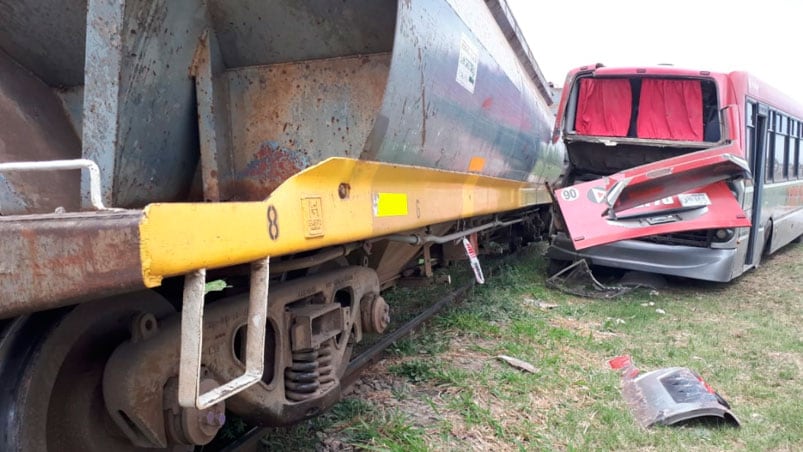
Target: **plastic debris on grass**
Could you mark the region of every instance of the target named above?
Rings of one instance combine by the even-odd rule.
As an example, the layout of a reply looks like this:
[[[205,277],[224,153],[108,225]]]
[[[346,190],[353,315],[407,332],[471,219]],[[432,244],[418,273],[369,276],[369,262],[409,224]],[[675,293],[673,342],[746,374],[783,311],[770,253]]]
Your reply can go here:
[[[496,358],[501,360],[507,363],[513,367],[533,374],[538,372],[537,368],[531,364],[525,361],[512,357],[505,355],[498,355]]]
[[[694,421],[714,421],[738,427],[740,423],[727,402],[697,373],[687,368],[677,367],[664,368],[642,374],[633,364],[629,355],[623,355],[610,360],[609,364],[611,368],[620,372],[622,380],[622,393],[637,421],[646,429],[655,425],[678,425]]]

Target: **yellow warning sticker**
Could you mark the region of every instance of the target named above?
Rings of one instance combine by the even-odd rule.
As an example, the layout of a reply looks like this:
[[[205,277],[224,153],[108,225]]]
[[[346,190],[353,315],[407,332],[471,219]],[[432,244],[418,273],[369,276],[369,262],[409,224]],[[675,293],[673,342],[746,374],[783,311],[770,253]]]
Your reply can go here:
[[[374,196],[374,213],[376,217],[403,216],[408,215],[408,198],[406,193],[376,193]]]

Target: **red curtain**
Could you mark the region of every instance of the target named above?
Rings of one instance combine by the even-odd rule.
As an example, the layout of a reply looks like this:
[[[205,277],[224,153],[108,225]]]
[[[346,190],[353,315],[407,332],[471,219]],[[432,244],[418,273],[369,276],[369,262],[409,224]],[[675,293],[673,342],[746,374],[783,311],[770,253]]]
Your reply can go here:
[[[642,79],[637,124],[637,137],[642,138],[676,140],[703,141],[703,120],[701,80],[686,80],[654,79],[646,78]]]
[[[580,80],[578,107],[575,124],[576,133],[583,135],[600,136],[623,137],[627,135],[630,123],[632,96],[630,82],[626,79],[599,79],[585,78]]]

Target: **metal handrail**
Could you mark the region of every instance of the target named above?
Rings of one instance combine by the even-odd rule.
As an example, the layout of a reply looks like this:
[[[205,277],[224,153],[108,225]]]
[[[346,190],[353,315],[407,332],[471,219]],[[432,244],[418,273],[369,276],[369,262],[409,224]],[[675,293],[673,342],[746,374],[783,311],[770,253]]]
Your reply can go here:
[[[101,189],[100,170],[98,166],[94,161],[86,159],[73,159],[71,160],[31,161],[19,162],[10,162],[0,163],[0,172],[27,171],[42,171],[63,170],[84,169],[88,170],[90,185],[90,203],[95,210],[107,210],[103,204],[101,194]]]

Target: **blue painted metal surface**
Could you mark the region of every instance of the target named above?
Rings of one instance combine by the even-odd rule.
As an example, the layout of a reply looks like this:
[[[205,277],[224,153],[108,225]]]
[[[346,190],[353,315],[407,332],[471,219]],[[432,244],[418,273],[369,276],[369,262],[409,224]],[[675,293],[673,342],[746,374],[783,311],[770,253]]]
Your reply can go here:
[[[535,162],[546,157],[552,118],[545,84],[503,0],[350,0],[345,2],[277,0],[73,0],[0,0],[4,20],[0,35],[0,48],[65,103],[51,113],[78,131],[83,156],[97,162],[101,168],[105,203],[117,207],[139,207],[151,202],[198,200],[220,201],[264,198],[289,176],[334,155],[462,171],[474,170],[483,174],[519,180],[532,179]],[[8,193],[29,190],[12,182]],[[0,139],[11,133],[0,126]]]
[[[546,101],[539,92],[535,82],[529,79],[501,30],[493,25],[495,19],[482,1],[419,1],[399,2],[399,9],[391,69],[382,108],[361,158],[431,167],[457,171],[467,171],[472,157],[484,158],[486,165],[481,172],[487,175],[522,180],[527,179],[538,157],[545,149],[552,120]]]

